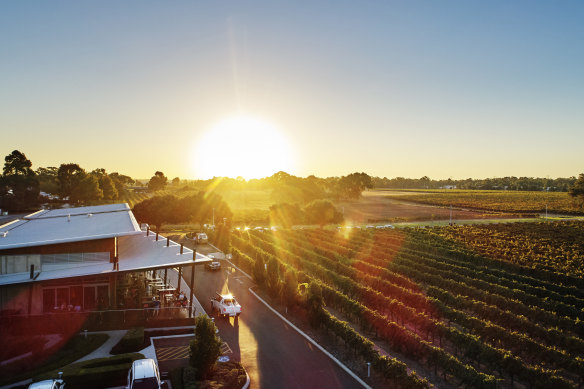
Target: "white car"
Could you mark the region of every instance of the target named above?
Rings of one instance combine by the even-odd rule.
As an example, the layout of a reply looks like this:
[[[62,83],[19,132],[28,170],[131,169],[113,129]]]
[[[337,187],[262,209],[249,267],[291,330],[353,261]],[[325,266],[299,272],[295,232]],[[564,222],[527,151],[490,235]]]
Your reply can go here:
[[[128,374],[128,382],[127,389],[159,389],[162,387],[162,383],[159,372],[158,367],[153,359],[140,359],[133,362]]]
[[[197,243],[201,244],[209,242],[208,241],[208,237],[206,233],[197,233],[196,235],[196,239]]]
[[[58,379],[53,379],[45,380],[30,384],[28,388],[29,389],[61,389],[65,388],[65,384],[63,380],[61,378],[62,374],[60,371]]]
[[[216,293],[216,295],[211,301],[212,304],[211,309],[212,312],[217,311],[219,317],[223,316],[236,317],[240,315],[242,309],[240,305],[236,300],[232,294],[223,294]]]
[[[212,262],[205,263],[207,264],[205,265],[207,270],[220,270],[221,268],[221,263],[217,260],[215,259],[214,258]]]

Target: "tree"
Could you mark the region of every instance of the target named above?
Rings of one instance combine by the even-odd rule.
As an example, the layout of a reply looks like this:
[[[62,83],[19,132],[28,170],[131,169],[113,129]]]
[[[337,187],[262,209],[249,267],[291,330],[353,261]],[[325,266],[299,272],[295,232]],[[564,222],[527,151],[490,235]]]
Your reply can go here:
[[[38,205],[40,189],[39,181],[35,172],[31,169],[32,163],[24,154],[15,149],[12,153],[5,157],[5,164],[3,170],[3,174],[0,180],[0,208],[19,211],[31,209]]]
[[[252,275],[255,281],[258,285],[263,285],[266,279],[265,263],[262,255],[258,255],[256,259],[252,270]]]
[[[157,191],[162,190],[166,187],[168,179],[164,174],[163,172],[157,171],[156,170],[155,174],[150,180],[148,184],[148,190],[151,191]]]
[[[308,316],[310,323],[313,327],[319,327],[322,321],[324,313],[324,299],[322,295],[322,289],[315,281],[311,281],[308,286],[306,301],[306,305]]]
[[[180,179],[179,177],[175,177],[171,182],[173,186],[179,186],[180,184]]]
[[[266,270],[266,276],[267,286],[272,295],[276,296],[279,292],[280,284],[279,267],[278,262],[275,257],[270,257],[267,263]]]
[[[5,157],[5,163],[3,171],[3,176],[25,176],[34,174],[31,168],[32,162],[26,158],[24,154],[17,150],[14,150],[13,152]]]
[[[331,201],[327,200],[316,200],[308,204],[304,209],[306,216],[306,218],[309,223],[318,224],[322,228],[325,224],[334,223],[338,223],[342,222],[343,218],[342,214],[335,208]]]
[[[90,174],[86,174],[79,182],[74,188],[70,196],[70,200],[74,202],[85,202],[99,200],[103,198],[103,192],[100,188],[98,178],[94,175]]]
[[[99,169],[94,169],[90,174],[98,178],[99,187],[103,193],[103,199],[108,200],[114,200],[118,198],[118,192],[112,179],[107,173],[105,169],[101,168],[97,168]]]
[[[180,208],[181,203],[175,196],[169,195],[164,196],[156,196],[138,203],[134,205],[133,212],[137,220],[141,223],[146,223],[154,225],[159,232],[164,223],[170,223],[183,221],[185,217]]]
[[[584,206],[584,173],[581,173],[578,178],[570,188],[569,191],[569,195],[579,202],[580,206]]]
[[[126,193],[126,186],[129,185],[135,184],[136,181],[130,177],[129,176],[120,174],[116,172],[112,173],[110,173],[109,176],[112,180],[115,186],[118,193],[118,197],[120,197],[124,194]]]
[[[269,210],[270,224],[273,225],[281,226],[284,228],[290,228],[294,225],[301,224],[304,219],[304,214],[302,210],[298,204],[281,203],[270,206]]]
[[[119,198],[119,195],[113,180],[107,175],[103,175],[99,177],[99,186],[103,193],[103,198],[106,200],[114,200]]]
[[[36,174],[39,181],[40,190],[47,193],[57,195],[59,192],[59,184],[57,180],[58,167],[51,167],[43,168],[45,167],[40,167],[36,169]]]
[[[74,189],[85,176],[85,171],[77,164],[71,163],[66,164],[61,164],[57,172],[57,179],[59,183],[60,189],[60,197],[63,199],[71,196]]]
[[[195,320],[195,327],[194,331],[195,337],[190,343],[190,365],[196,369],[198,379],[205,379],[213,371],[216,362],[221,353],[221,341],[216,334],[216,327],[213,321],[206,315],[198,315]]]
[[[298,278],[295,270],[290,268],[286,271],[284,275],[284,279],[282,289],[282,297],[284,302],[289,306],[293,306],[297,303],[298,289]]]
[[[360,198],[363,191],[367,188],[372,188],[373,186],[372,180],[370,176],[365,173],[353,173],[349,175],[343,177],[338,181],[336,193],[339,198],[356,200]]]

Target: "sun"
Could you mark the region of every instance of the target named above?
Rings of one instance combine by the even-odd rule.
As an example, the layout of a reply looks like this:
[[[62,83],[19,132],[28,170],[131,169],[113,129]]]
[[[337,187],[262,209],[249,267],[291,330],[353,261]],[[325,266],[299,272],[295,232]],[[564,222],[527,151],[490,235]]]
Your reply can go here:
[[[291,145],[282,132],[270,123],[247,116],[238,116],[223,120],[211,127],[197,142],[193,157],[193,167],[197,178],[228,177],[236,178],[240,176],[247,179],[268,177],[279,171],[285,171],[289,173],[293,170],[293,155]]]

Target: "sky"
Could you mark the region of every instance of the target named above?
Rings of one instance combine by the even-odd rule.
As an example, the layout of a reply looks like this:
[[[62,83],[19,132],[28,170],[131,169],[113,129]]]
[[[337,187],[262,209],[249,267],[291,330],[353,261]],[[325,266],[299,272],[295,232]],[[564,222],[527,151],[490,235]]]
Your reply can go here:
[[[299,176],[343,176],[358,171],[381,177],[480,178],[509,176],[568,177],[584,172],[584,3],[580,1],[262,1],[0,1],[0,157],[20,149],[33,163],[33,169],[75,162],[88,171],[98,168],[147,179],[157,171],[183,179],[208,178],[214,175],[266,176],[281,170]],[[225,123],[260,123],[260,131],[245,125],[218,132]]]

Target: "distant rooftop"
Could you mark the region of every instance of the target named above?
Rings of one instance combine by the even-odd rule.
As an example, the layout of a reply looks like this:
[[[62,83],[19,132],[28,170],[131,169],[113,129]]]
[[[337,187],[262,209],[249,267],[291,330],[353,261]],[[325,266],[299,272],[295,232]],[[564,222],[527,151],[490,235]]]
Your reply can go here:
[[[48,210],[41,210],[0,226],[0,250],[92,240],[141,234],[140,227],[134,217],[128,205],[124,203],[106,205]]]

